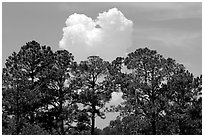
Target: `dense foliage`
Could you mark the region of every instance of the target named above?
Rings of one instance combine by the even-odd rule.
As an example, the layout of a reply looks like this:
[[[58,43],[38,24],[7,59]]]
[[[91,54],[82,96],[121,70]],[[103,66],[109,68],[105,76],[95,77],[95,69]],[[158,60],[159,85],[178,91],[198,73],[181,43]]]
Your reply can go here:
[[[172,135],[179,134],[202,134],[202,75],[198,77],[194,77],[183,65],[170,58],[165,58],[154,50],[146,48],[141,48],[129,54],[124,58],[118,57],[112,62],[105,61],[98,56],[90,56],[86,60],[79,63],[75,62],[72,54],[65,50],[59,50],[55,52],[48,46],[42,46],[34,40],[23,45],[18,53],[14,52],[6,61],[2,76],[2,134],[19,135],[42,135],[49,134],[56,135],[77,134],[83,135],[94,134],[113,135],[162,134]],[[104,120],[107,111],[120,112],[120,115],[114,120],[110,121],[110,124],[102,130],[95,127],[95,118],[98,116]],[[123,101],[120,105],[105,109],[105,105],[111,100],[111,94],[114,92],[122,92]]]

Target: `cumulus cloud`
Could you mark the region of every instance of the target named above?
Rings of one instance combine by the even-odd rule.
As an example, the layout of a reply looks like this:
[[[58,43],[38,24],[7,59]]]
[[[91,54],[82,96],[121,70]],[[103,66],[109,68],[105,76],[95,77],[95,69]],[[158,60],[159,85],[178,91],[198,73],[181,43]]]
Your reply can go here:
[[[115,105],[117,106],[118,105],[122,102],[123,102],[122,95],[124,94],[121,92],[113,92],[112,94],[112,98],[108,105],[108,106]]]
[[[68,17],[66,21],[66,25],[63,29],[63,36],[59,44],[60,48],[66,49],[74,55],[76,61],[85,60],[88,56],[93,55],[98,55],[105,60],[111,61],[118,56],[125,56],[126,49],[132,45],[132,40],[133,22],[125,17],[122,12],[116,8],[112,8],[107,12],[99,13],[98,17],[94,20],[91,18],[83,14],[73,14]]]

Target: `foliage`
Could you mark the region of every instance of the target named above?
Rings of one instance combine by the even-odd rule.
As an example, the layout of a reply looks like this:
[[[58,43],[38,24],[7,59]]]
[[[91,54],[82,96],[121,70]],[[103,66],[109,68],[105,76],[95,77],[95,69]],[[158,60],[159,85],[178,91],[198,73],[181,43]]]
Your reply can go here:
[[[183,69],[181,69],[173,75],[171,80],[167,83],[167,89],[170,94],[169,99],[169,108],[167,112],[166,110],[166,116],[170,117],[169,118],[169,122],[171,120],[168,124],[174,125],[174,127],[177,127],[177,130],[174,130],[173,134],[201,134],[202,124],[202,99],[197,95],[201,94],[201,89],[202,81],[201,77],[196,78],[195,79],[191,73]]]
[[[134,52],[128,54],[124,60],[124,62],[122,58],[117,58],[114,62],[121,67],[123,63],[127,67],[128,71],[124,73],[120,71],[116,71],[115,75],[120,78],[115,78],[114,82],[118,84],[123,92],[123,96],[124,102],[118,107],[112,110],[119,111],[123,121],[115,120],[122,124],[119,126],[115,126],[122,128],[118,131],[117,128],[112,128],[111,131],[112,133],[115,129],[118,134],[200,134],[201,128],[202,126],[201,121],[195,125],[189,113],[194,107],[193,102],[196,102],[195,97],[200,94],[201,88],[201,77],[198,81],[198,78],[194,79],[192,74],[185,70],[184,66],[175,62],[174,60],[169,58],[167,59],[163,58],[159,53],[158,55],[156,51],[145,48],[143,49],[138,49]],[[201,120],[201,109],[199,109],[200,118],[198,115],[197,118]],[[117,79],[121,79],[116,82]],[[200,101],[201,104],[201,98]]]
[[[38,108],[43,105],[43,101],[41,101],[41,96],[39,88],[42,84],[47,81],[41,80],[45,77],[44,70],[49,70],[49,66],[51,63],[50,57],[52,56],[52,52],[50,47],[43,46],[41,47],[36,41],[32,41],[21,47],[21,49],[18,54],[14,52],[11,56],[8,57],[5,68],[3,68],[3,81],[2,88],[3,94],[2,92],[3,98],[3,111],[7,113],[7,114],[11,116],[15,115],[15,122],[16,130],[15,134],[19,134],[21,129],[20,128],[20,122],[23,117],[33,124],[34,120],[34,116]]]
[[[53,56],[54,62],[50,71],[49,81],[42,87],[42,89],[48,92],[45,94],[45,98],[49,98],[50,101],[48,103],[46,109],[41,109],[41,111],[46,113],[41,113],[41,120],[39,120],[39,123],[43,119],[49,118],[45,121],[44,126],[52,132],[53,128],[59,133],[57,134],[65,134],[69,129],[76,118],[75,116],[77,112],[76,111],[78,108],[76,104],[77,94],[76,96],[75,88],[73,83],[74,80],[71,75],[73,65],[75,64],[72,54],[65,50],[57,50],[59,51],[55,52]]]
[[[141,135],[152,134],[165,135],[180,134],[185,135],[194,134],[198,135],[202,134],[202,75],[198,77],[194,77],[183,65],[170,58],[165,58],[154,50],[146,48],[141,48],[127,55],[127,57],[118,57],[111,62],[105,61],[98,56],[89,56],[86,61],[81,61],[78,65],[74,60],[74,56],[66,50],[58,50],[54,53],[49,46],[42,46],[34,40],[23,45],[18,53],[14,52],[8,58],[3,69],[2,78],[2,134],[11,135],[21,134],[24,135],[45,135],[49,134],[56,135],[68,134],[79,135],[88,135],[92,134],[99,135]],[[113,106],[106,110],[120,112],[120,116],[110,122],[110,124],[102,130],[95,127],[95,118],[98,116],[105,120],[105,110],[106,105],[111,99],[112,92],[122,92],[124,102],[117,107]]]
[[[43,129],[39,126],[37,125],[32,124],[34,125],[32,125],[28,123],[26,123],[22,130],[22,133],[20,134],[25,135],[48,135],[48,132]]]
[[[83,104],[84,110],[86,110],[86,112],[90,114],[89,117],[90,117],[92,122],[91,125],[91,134],[94,134],[95,122],[95,117],[98,116],[102,118],[105,118],[105,114],[101,111],[99,110],[102,109],[105,105],[105,103],[109,101],[111,97],[111,92],[105,88],[104,84],[107,74],[108,76],[108,71],[107,66],[108,68],[109,64],[107,61],[103,61],[100,57],[96,56],[91,56],[85,61],[81,61],[78,67],[78,71],[77,75],[80,81],[79,86],[81,86],[79,92],[80,99],[80,103]]]

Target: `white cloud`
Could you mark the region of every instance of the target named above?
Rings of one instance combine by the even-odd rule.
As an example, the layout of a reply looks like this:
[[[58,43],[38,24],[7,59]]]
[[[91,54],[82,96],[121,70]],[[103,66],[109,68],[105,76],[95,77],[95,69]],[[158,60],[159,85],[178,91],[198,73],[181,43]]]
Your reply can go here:
[[[111,101],[105,106],[108,107],[112,105],[115,105],[116,106],[123,102],[124,100],[122,98],[123,93],[121,92],[113,92],[111,96],[112,96]]]
[[[126,49],[132,45],[132,40],[133,22],[125,17],[117,8],[113,8],[107,12],[99,13],[99,14],[96,20],[90,18],[83,14],[74,14],[70,15],[66,21],[66,27],[63,28],[63,37],[59,43],[60,48],[66,49],[70,52],[75,56],[75,60],[78,61],[85,60],[88,56],[93,55],[98,55],[104,59],[111,61],[118,56],[124,56],[126,52]]]
[[[123,94],[122,92],[113,92],[112,95],[112,101],[115,101],[113,102],[121,100],[121,98]]]

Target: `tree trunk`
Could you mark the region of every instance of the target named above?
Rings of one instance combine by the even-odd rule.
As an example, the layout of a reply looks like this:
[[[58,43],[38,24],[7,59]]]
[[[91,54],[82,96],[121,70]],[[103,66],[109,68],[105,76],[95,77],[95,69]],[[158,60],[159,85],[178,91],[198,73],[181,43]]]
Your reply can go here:
[[[16,134],[19,135],[20,131],[20,126],[19,122],[20,118],[19,107],[19,94],[18,85],[16,89],[17,90],[16,103],[17,103],[16,106]]]
[[[179,135],[185,135],[185,132],[183,127],[182,126],[182,121],[183,120],[179,119],[179,124],[178,122],[179,126]]]
[[[94,135],[95,122],[95,112],[92,113],[91,121],[92,119],[91,131],[91,135]]]
[[[19,135],[20,131],[19,118],[20,120],[19,114],[17,109],[16,120],[16,134]]]
[[[152,117],[151,123],[152,129],[152,134],[155,135],[156,135],[156,123],[155,119],[156,117],[155,112],[153,112]]]
[[[64,127],[63,118],[60,119],[61,123],[60,127],[61,125],[61,133],[63,136],[64,132]]]
[[[95,91],[94,93],[95,89],[94,91],[95,87],[95,78],[93,75],[92,87],[93,91],[92,95],[93,99],[91,103],[92,105],[92,114],[91,119],[92,123],[91,128],[91,135],[94,135],[95,121],[95,109],[96,111],[94,99]]]
[[[155,105],[155,93],[154,95],[155,92],[152,88],[152,97],[151,95],[152,103],[152,110],[153,108],[152,117],[151,123],[152,129],[152,134],[155,135],[156,135],[156,114],[155,110],[156,112]]]
[[[20,128],[19,125],[20,127],[19,122],[19,116],[17,114],[16,123],[16,133],[18,136],[20,132]]]
[[[30,112],[30,123],[33,124],[35,120],[34,116],[35,118],[34,113],[34,112]]]
[[[29,124],[33,124],[35,120],[34,112],[33,108],[29,113],[30,118],[29,122],[31,123]],[[34,90],[35,89],[34,82],[34,71],[32,68],[31,72],[32,70],[31,75],[32,83],[31,90]],[[34,109],[35,109],[35,108],[34,107]]]
[[[60,113],[59,117],[60,125],[60,132],[62,136],[64,133],[64,123],[63,120],[64,122],[63,117],[63,105],[62,107],[63,104],[61,100],[60,103]]]
[[[60,132],[62,136],[64,133],[64,124],[63,120],[64,122],[63,117],[63,98],[62,87],[60,87],[59,92],[60,95],[59,98],[60,96],[59,101],[59,114],[60,128]]]

